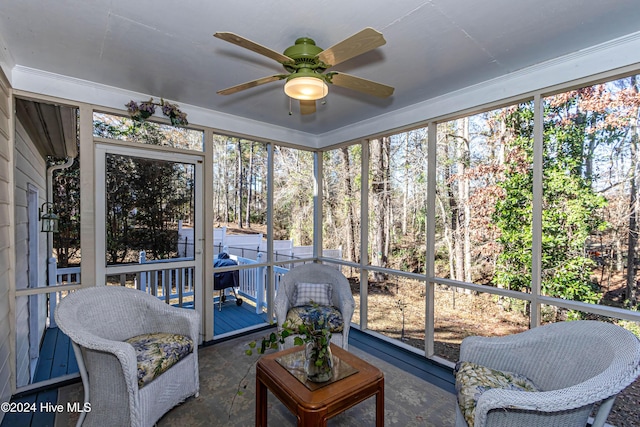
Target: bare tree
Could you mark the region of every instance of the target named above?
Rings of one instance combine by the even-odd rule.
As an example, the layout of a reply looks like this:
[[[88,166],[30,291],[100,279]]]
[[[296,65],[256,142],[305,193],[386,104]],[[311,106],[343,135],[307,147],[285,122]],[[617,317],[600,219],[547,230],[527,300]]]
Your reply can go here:
[[[253,191],[253,187],[255,187],[251,184],[253,181],[253,168],[254,146],[254,142],[249,142],[249,160],[247,176],[249,177],[249,185],[247,185],[247,193],[246,216],[245,223],[248,228],[252,227],[251,226],[251,206]]]
[[[638,169],[640,166],[640,156],[638,144],[638,115],[640,110],[637,105],[633,110],[631,127],[630,150],[631,159],[629,175],[630,186],[629,203],[628,239],[627,246],[627,272],[626,276],[627,298],[631,307],[635,307],[638,302],[636,275],[637,270],[636,261],[638,238],[638,195],[640,171]],[[631,88],[638,96],[638,83],[635,75],[631,79]]]
[[[370,140],[371,189],[372,207],[371,225],[370,229],[372,233],[371,260],[372,265],[382,267],[387,267],[388,257],[389,220],[390,200],[389,179],[389,159],[390,139],[387,137]],[[377,281],[385,281],[386,275],[376,272],[373,277]]]
[[[237,141],[237,150],[238,148],[237,159],[236,182],[237,182],[236,189],[236,219],[238,228],[243,228],[243,217],[242,213],[243,205],[243,188],[244,186],[242,154],[242,144],[240,138]]]
[[[350,165],[349,150],[346,146],[341,148],[340,152],[342,156],[342,162],[344,170],[344,198],[346,206],[345,211],[347,212],[346,225],[346,256],[347,260],[354,261],[358,258],[355,249],[356,249],[355,234],[355,215],[354,202],[351,196],[353,192],[351,176],[352,173]]]

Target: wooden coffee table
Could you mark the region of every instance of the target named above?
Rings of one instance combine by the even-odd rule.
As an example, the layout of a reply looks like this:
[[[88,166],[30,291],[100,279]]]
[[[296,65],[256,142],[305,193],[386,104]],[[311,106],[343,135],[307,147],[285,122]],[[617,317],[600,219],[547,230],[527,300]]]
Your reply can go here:
[[[331,344],[331,348],[334,358],[338,358],[358,371],[346,377],[313,390],[309,388],[280,364],[276,359],[288,354],[300,351],[303,347],[297,347],[263,356],[258,360],[256,370],[256,417],[255,426],[260,427],[267,427],[267,388],[297,417],[298,426],[313,427],[326,425],[328,419],[350,408],[372,396],[376,395],[376,427],[384,427],[384,377],[381,370],[337,346]]]

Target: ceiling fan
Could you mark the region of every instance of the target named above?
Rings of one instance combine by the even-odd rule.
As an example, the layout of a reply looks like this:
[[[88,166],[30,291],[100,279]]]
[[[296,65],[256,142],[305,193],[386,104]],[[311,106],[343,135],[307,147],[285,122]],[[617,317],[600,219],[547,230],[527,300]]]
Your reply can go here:
[[[218,38],[263,55],[276,61],[282,65],[288,73],[272,75],[217,91],[218,94],[227,95],[268,83],[285,79],[284,91],[289,96],[300,101],[301,114],[313,114],[316,110],[316,100],[323,98],[328,94],[328,85],[332,84],[383,98],[393,95],[394,88],[380,83],[336,71],[324,72],[330,68],[349,59],[367,52],[387,43],[381,33],[371,28],[366,28],[327,49],[318,48],[313,39],[306,37],[298,38],[293,46],[286,49],[282,54],[233,33],[227,32],[217,32],[213,35]]]

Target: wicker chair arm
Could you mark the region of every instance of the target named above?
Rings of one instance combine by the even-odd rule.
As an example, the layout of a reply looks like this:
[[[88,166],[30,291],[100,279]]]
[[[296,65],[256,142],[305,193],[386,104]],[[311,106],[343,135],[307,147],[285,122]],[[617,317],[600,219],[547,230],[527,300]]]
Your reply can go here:
[[[346,325],[350,324],[353,314],[355,310],[355,301],[349,287],[337,287],[339,301],[337,306],[341,314]]]
[[[283,324],[286,319],[286,316],[289,309],[289,300],[286,294],[285,289],[282,284],[281,287],[276,294],[274,301],[274,313],[276,317],[277,323],[279,327]]]
[[[122,373],[129,393],[134,395],[138,392],[137,365],[137,359],[135,351],[132,345],[126,342],[109,340],[93,335],[83,335],[81,336],[70,336],[70,339],[78,344],[82,348],[89,351],[93,351],[111,354],[117,358],[122,368]]]
[[[198,311],[175,307],[162,303],[162,305],[153,308],[147,315],[147,323],[149,326],[148,330],[157,330],[157,332],[172,333],[190,337],[197,346],[200,336],[200,316]]]
[[[546,325],[517,334],[503,337],[467,337],[461,343],[460,360],[474,363],[496,370],[518,373],[530,379],[542,391],[528,392],[505,389],[491,389],[484,392],[478,399],[474,418],[476,426],[484,426],[489,418],[493,422],[502,422],[506,420],[513,425],[547,425],[561,418],[572,423],[585,422],[595,402],[610,401],[640,375],[640,342],[633,334],[618,326],[603,322],[585,320]],[[605,409],[600,417],[603,422],[611,406],[603,405]],[[497,409],[515,410],[507,413],[495,412],[490,417],[489,412]]]
[[[531,363],[536,365],[536,361],[531,355],[532,353],[526,349],[539,345],[539,341],[528,338],[518,334],[501,337],[493,337],[471,336],[464,339],[460,349],[460,360],[471,362],[494,369],[504,371],[512,371],[514,362],[513,352],[517,351],[520,358],[520,363],[527,364]]]
[[[590,380],[583,383],[565,389],[536,392],[517,391],[504,389],[493,389],[485,391],[478,400],[475,412],[475,427],[482,427],[486,425],[488,415],[490,411],[498,409],[522,410],[533,411],[539,413],[549,413],[572,410],[593,404],[619,392],[621,390],[614,390],[601,387],[601,393],[592,393],[594,380]]]

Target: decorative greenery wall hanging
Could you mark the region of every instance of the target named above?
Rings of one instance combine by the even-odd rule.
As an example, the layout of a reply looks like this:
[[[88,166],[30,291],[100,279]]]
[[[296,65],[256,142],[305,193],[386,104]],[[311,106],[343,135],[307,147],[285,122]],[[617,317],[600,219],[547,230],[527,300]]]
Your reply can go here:
[[[159,103],[155,102],[152,97],[150,100],[138,103],[132,100],[129,103],[125,104],[132,119],[142,122],[152,116],[156,111],[156,107],[160,107],[164,115],[170,118],[171,124],[175,126],[184,126],[188,125],[187,114],[179,110],[178,105],[176,104],[172,104],[162,99],[161,99]]]

